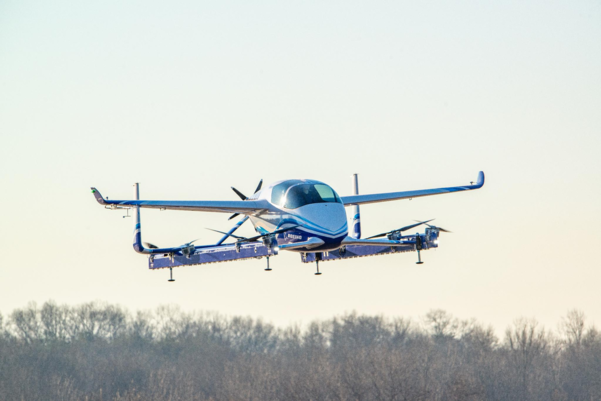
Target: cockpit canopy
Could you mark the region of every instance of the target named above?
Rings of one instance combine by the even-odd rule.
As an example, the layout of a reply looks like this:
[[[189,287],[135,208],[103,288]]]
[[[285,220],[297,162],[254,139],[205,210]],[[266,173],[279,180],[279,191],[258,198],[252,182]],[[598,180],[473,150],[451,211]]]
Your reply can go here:
[[[289,209],[295,209],[305,205],[319,203],[342,203],[339,197],[331,187],[322,183],[305,180],[287,180],[275,185],[272,190],[271,197],[271,202],[275,205]]]

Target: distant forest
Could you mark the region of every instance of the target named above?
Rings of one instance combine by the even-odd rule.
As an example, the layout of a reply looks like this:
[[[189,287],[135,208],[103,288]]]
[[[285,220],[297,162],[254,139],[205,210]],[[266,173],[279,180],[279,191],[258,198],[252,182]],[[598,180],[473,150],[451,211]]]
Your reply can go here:
[[[405,319],[349,314],[301,327],[278,328],[258,320],[240,317],[225,318],[216,314],[185,313],[175,307],[161,307],[154,311],[130,313],[121,306],[97,303],[69,306],[48,302],[40,307],[33,303],[0,319],[0,400],[129,400],[454,400],[601,400],[601,332],[587,324],[581,311],[571,311],[563,318],[558,330],[547,331],[533,320],[519,319],[498,339],[492,329],[472,320],[460,320],[441,310],[433,310],[418,322]]]

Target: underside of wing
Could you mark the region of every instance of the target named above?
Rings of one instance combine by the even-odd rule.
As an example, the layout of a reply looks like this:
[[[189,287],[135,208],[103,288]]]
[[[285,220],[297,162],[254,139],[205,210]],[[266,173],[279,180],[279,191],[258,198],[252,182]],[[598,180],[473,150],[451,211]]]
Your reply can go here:
[[[478,176],[477,183],[473,185],[460,186],[430,189],[410,191],[396,192],[376,194],[361,195],[357,195],[341,197],[342,202],[345,206],[366,204],[413,198],[435,195],[478,189],[484,185],[484,174],[481,170]]]
[[[250,214],[256,214],[269,208],[269,203],[261,200],[233,201],[163,201],[159,200],[155,201],[145,200],[108,200],[104,199],[96,188],[91,188],[96,199],[100,204],[116,208],[122,207],[126,208],[138,206],[141,208],[168,210],[196,211],[229,213]]]

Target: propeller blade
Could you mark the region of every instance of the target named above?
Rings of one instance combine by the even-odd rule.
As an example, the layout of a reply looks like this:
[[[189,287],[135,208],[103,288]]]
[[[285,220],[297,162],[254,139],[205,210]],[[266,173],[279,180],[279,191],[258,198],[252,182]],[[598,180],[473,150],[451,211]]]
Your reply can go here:
[[[213,229],[209,228],[205,229],[209,230],[236,238],[240,242],[252,242],[264,237],[281,233],[287,231],[288,231],[297,227],[301,225],[299,224],[300,225],[296,225],[289,227],[273,231],[273,232],[268,233],[248,238],[247,237],[243,237]]]
[[[426,224],[428,227],[433,228],[437,228],[439,231],[448,233],[452,233],[452,231],[447,230],[441,227],[434,226],[432,225]]]
[[[295,228],[300,226],[300,224],[292,226],[286,228],[280,229],[274,231],[269,233],[263,234],[253,237],[247,239],[247,241],[251,242],[261,238],[264,237],[281,233]]]
[[[259,192],[262,186],[263,180],[263,179],[261,179],[254,193],[253,194],[258,192],[258,190]]]
[[[146,248],[153,249],[158,249],[159,247],[153,244],[147,242],[143,242],[143,244]]]
[[[189,242],[184,245],[188,245],[188,246],[195,242],[199,240],[200,239],[196,239],[194,240]]]
[[[372,236],[371,236],[365,239],[371,239],[381,237],[386,235],[392,232],[386,232],[384,233],[379,234]]]
[[[413,228],[418,226],[422,224],[426,224],[435,219],[430,219],[430,220],[419,222],[416,223],[411,225],[405,226],[399,229],[391,230],[391,231],[379,234],[366,238],[367,239],[377,238],[380,237],[390,234],[394,232],[402,232]]]
[[[398,231],[405,231],[412,228],[416,227],[423,224],[426,224],[435,219],[430,219],[430,220],[418,222],[415,224],[403,227]]]
[[[230,188],[243,200],[247,200],[248,198],[243,194],[235,188],[233,187]]]
[[[233,187],[230,188],[243,200],[247,200],[249,198],[248,197],[235,188]],[[253,194],[258,192],[261,188],[262,186],[263,180],[261,179],[254,193]],[[234,213],[227,219],[230,220],[238,216],[240,214],[238,213]]]
[[[228,233],[213,229],[209,228],[205,228],[208,230],[209,230],[226,235],[230,236],[237,239],[244,240],[248,240],[248,238],[234,235],[235,234],[228,234]]]
[[[452,231],[447,230],[441,227],[431,226],[429,227],[433,228],[437,228],[439,231],[447,233],[452,233]]]

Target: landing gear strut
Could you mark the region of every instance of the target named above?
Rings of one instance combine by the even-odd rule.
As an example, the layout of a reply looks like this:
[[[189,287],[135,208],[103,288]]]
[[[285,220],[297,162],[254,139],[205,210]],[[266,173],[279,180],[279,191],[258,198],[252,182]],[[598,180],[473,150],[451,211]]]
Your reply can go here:
[[[418,248],[417,252],[418,256],[418,262],[415,263],[417,264],[423,264],[422,260],[421,262],[420,250]]]
[[[323,274],[319,271],[319,262],[322,258],[322,253],[320,252],[316,253],[315,254],[316,268],[317,270],[315,274],[315,275],[319,275]]]
[[[265,271],[272,271],[271,267],[270,269],[269,260],[269,256],[266,257],[267,261],[267,269],[266,267]]]
[[[423,264],[422,260],[421,262],[421,257],[420,252],[423,247],[422,243],[422,239],[419,233],[417,234],[416,235],[416,249],[418,256],[418,262],[415,263],[418,264]]]
[[[171,266],[169,269],[170,269],[170,279],[167,281],[171,282],[174,282],[175,280],[173,278],[173,274]]]

